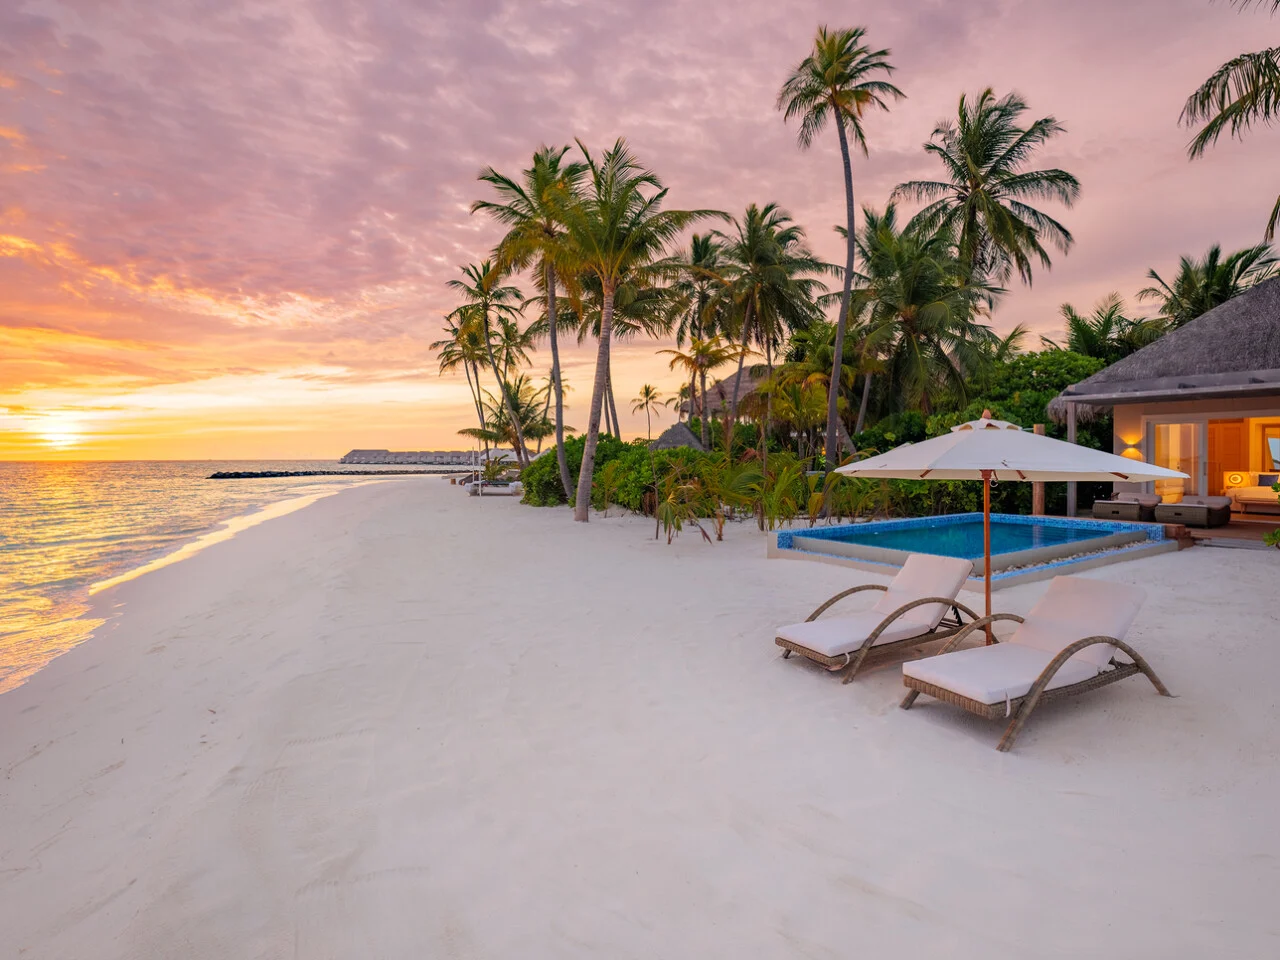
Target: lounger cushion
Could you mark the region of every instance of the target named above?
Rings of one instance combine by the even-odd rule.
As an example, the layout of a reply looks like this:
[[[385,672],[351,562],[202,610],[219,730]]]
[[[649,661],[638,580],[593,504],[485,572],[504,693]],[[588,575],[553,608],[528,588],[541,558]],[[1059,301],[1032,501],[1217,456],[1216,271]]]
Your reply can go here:
[[[912,554],[872,608],[883,618],[911,601],[931,597],[954,598],[974,569],[970,560],[924,554]],[[932,630],[947,612],[949,606],[942,604],[931,604],[915,608],[903,615],[902,620],[923,626],[924,630]]]
[[[820,618],[816,620],[788,625],[777,629],[776,636],[828,657],[837,657],[860,648],[870,633],[884,620],[887,614],[871,610],[840,617]],[[895,621],[877,638],[876,645],[902,640],[928,633],[931,626],[908,620],[904,617]]]
[[[994,645],[964,649],[903,664],[903,674],[984,704],[994,704],[1025,696],[1041,673],[1053,658],[1054,653],[1024,644],[998,643]],[[1096,665],[1074,657],[1059,669],[1049,684],[1048,689],[1072,684],[1095,677],[1099,671]]]
[[[1048,589],[1010,639],[1010,644],[1033,647],[1053,655],[1076,641],[1093,636],[1124,638],[1145,598],[1145,591],[1136,586],[1075,576],[1059,576],[1052,581]],[[1096,669],[1106,666],[1116,650],[1112,645],[1097,644],[1080,651],[1071,660],[1091,663]]]

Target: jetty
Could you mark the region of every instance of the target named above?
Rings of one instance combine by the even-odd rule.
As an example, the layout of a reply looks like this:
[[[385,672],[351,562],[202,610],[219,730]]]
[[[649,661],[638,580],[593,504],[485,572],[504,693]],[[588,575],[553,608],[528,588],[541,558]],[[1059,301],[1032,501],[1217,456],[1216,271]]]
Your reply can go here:
[[[338,461],[343,464],[376,465],[428,465],[468,467],[487,458],[516,460],[513,450],[492,450],[487,453],[474,450],[432,451],[392,451],[384,449],[353,449]]]

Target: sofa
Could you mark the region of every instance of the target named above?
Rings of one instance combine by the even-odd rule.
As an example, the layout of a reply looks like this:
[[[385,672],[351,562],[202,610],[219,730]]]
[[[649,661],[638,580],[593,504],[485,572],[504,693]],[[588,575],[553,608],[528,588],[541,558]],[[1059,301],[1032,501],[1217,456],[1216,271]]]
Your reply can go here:
[[[1111,500],[1095,501],[1091,512],[1095,519],[1149,522],[1155,520],[1155,507],[1161,503],[1161,498],[1154,494],[1132,493],[1115,494]]]
[[[1230,522],[1232,503],[1232,498],[1225,496],[1211,496],[1189,495],[1183,497],[1181,501],[1174,503],[1162,503],[1156,506],[1154,510],[1156,520],[1163,523],[1173,523],[1191,526],[1208,528],[1222,526]]]
[[[1256,474],[1243,474],[1249,485],[1231,487],[1228,491],[1235,505],[1236,510],[1243,513],[1258,514],[1280,514],[1280,495],[1270,486],[1280,478],[1280,474],[1270,473]]]

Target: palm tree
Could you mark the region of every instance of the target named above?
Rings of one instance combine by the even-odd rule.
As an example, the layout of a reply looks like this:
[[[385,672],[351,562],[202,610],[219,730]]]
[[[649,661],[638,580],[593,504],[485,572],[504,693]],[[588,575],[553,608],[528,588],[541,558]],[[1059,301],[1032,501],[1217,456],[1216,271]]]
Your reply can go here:
[[[1031,284],[1033,258],[1047,269],[1051,264],[1045,241],[1066,253],[1074,240],[1064,225],[1029,203],[1036,200],[1055,199],[1070,208],[1079,195],[1079,181],[1063,169],[1024,170],[1036,150],[1065,129],[1053,116],[1043,117],[1023,128],[1019,120],[1029,107],[1015,92],[998,99],[989,87],[971,102],[962,94],[956,121],[943,121],[934,130],[924,149],[942,161],[948,179],[940,181],[909,181],[896,187],[891,198],[931,201],[916,217],[927,228],[950,230],[958,243],[960,257],[974,276],[990,275],[1004,282],[1015,268],[1024,283]]]
[[[675,370],[678,366],[690,379],[690,420],[693,415],[695,404],[700,397],[700,424],[701,440],[704,448],[710,450],[709,428],[706,405],[707,391],[706,379],[709,372],[731,362],[738,352],[735,348],[724,343],[720,336],[714,335],[708,338],[692,338],[687,350],[672,349],[662,350],[657,353],[672,355],[669,368]]]
[[[450,314],[449,319],[455,320],[470,319],[479,321],[487,357],[504,403],[510,403],[506,377],[506,358],[500,367],[493,348],[492,324],[495,319],[514,322],[523,307],[523,298],[518,288],[502,284],[503,274],[489,259],[479,264],[468,264],[461,268],[465,280],[450,280],[447,285],[464,298],[465,303]],[[507,416],[515,425],[516,439],[515,452],[522,468],[529,466],[523,438],[520,434],[520,423],[513,410],[508,407]]]
[[[774,354],[787,334],[804,328],[821,317],[816,298],[827,289],[816,276],[835,269],[814,256],[804,244],[805,232],[775,203],[760,207],[751,203],[741,219],[734,219],[731,233],[713,231],[724,247],[724,285],[714,295],[714,300],[732,305],[729,314],[739,344],[738,371],[734,384],[725,435],[731,439],[738,412],[738,401],[745,358],[753,341],[766,358],[768,369],[772,372]],[[766,408],[764,430],[768,429],[769,414]]]
[[[636,286],[635,282],[625,281],[615,290],[612,335],[614,341],[633,339],[641,335],[653,338],[662,338],[670,334],[673,320],[671,288],[663,286]],[[576,320],[578,343],[583,343],[589,336],[600,337],[603,297],[597,278],[589,276],[584,278],[576,297],[576,305],[566,311],[567,317]],[[605,430],[620,437],[617,403],[610,369],[606,374],[606,389],[604,399]],[[664,260],[652,264],[650,282],[661,275],[670,261]]]
[[[1064,347],[1046,337],[1041,338],[1042,344],[1052,349],[1063,349],[1112,363],[1155,341],[1169,328],[1162,320],[1128,318],[1125,314],[1125,304],[1116,292],[1100,300],[1089,317],[1082,315],[1069,303],[1062,304],[1060,311],[1064,321],[1067,337]]]
[[[661,210],[668,191],[654,172],[644,169],[621,138],[597,161],[578,140],[590,173],[581,197],[567,207],[561,216],[573,254],[583,273],[593,277],[600,283],[602,301],[596,368],[582,461],[576,493],[574,519],[587,522],[604,393],[608,384],[610,347],[613,334],[614,300],[619,287],[628,281],[637,289],[642,287],[667,248],[686,227],[711,211]]]
[[[1164,280],[1153,268],[1146,275],[1156,283],[1138,292],[1139,299],[1160,301],[1159,314],[1171,328],[1176,328],[1240,294],[1254,285],[1276,274],[1277,260],[1268,244],[1263,243],[1234,252],[1223,259],[1220,245],[1214,244],[1200,261],[1185,256],[1180,259],[1178,272],[1171,283]]]
[[[484,211],[509,229],[497,248],[497,261],[505,267],[523,268],[535,263],[539,284],[543,292],[546,325],[551,355],[551,377],[554,394],[557,459],[561,481],[566,491],[570,489],[570,478],[564,445],[564,403],[557,334],[557,273],[572,275],[576,272],[560,221],[563,208],[572,202],[586,173],[585,164],[563,160],[570,147],[551,148],[544,146],[535,152],[531,166],[523,171],[519,180],[502,175],[489,166],[481,173],[479,179],[493,186],[499,197],[498,202],[478,201],[472,205],[471,212]]]
[[[893,70],[887,49],[872,50],[863,44],[866,28],[829,30],[825,25],[818,28],[812,52],[792,71],[780,90],[776,107],[784,111],[784,120],[799,118],[798,143],[806,150],[829,121],[835,120],[844,171],[847,240],[843,291],[837,323],[834,353],[837,364],[842,357],[854,266],[856,229],[853,183],[846,123],[865,156],[868,151],[861,118],[868,108],[888,109],[886,98],[900,99],[905,96],[897,87],[882,79],[871,79],[878,74],[889,75]],[[829,392],[825,451],[829,473],[837,464],[838,389]],[[839,370],[833,367],[832,383],[839,382]]]
[[[1179,121],[1187,125],[1206,123],[1188,146],[1189,158],[1196,159],[1226,131],[1233,137],[1241,139],[1256,124],[1271,125],[1280,119],[1280,45],[1260,52],[1241,54],[1219,67],[1186,101]],[[1280,217],[1280,197],[1276,198],[1266,228],[1263,240],[1272,241]],[[1280,0],[1231,0],[1243,9],[1253,5],[1271,6],[1273,13],[1280,10]]]
[[[477,318],[460,318],[451,314],[446,320],[446,332],[448,336],[431,344],[430,349],[438,352],[439,370],[441,374],[455,370],[460,366],[464,369],[469,389],[477,414],[481,428],[485,427],[485,414],[483,409],[479,373],[480,364],[489,362],[483,341],[483,329]],[[486,454],[488,448],[486,439]]]
[[[988,327],[974,319],[984,303],[1002,291],[970,277],[948,232],[931,232],[916,222],[899,231],[895,205],[890,203],[882,216],[864,208],[864,229],[857,244],[864,265],[851,309],[853,316],[866,321],[867,350],[877,356],[888,378],[886,393],[904,406],[916,407],[927,417],[933,410],[936,398],[945,391],[963,400],[967,396],[966,371],[980,368],[988,341],[995,338]]]
[[[529,440],[540,440],[554,433],[554,426],[546,415],[545,396],[546,387],[538,388],[522,373],[517,375],[508,383],[506,401],[498,401],[491,392],[485,391],[484,414],[480,427],[459,429],[459,434],[498,444],[508,443],[515,447],[518,438]],[[515,421],[511,417],[509,411],[515,411]]]
[[[686,252],[671,259],[676,271],[676,279],[669,285],[677,346],[681,346],[690,338],[704,338],[723,332],[723,304],[713,298],[713,294],[723,283],[722,244],[714,233],[692,235],[690,246]]]
[[[651,442],[651,416],[658,414],[658,408],[664,405],[661,399],[661,395],[651,384],[643,384],[638,395],[634,400],[631,408],[633,413],[642,411],[646,413],[647,437]]]

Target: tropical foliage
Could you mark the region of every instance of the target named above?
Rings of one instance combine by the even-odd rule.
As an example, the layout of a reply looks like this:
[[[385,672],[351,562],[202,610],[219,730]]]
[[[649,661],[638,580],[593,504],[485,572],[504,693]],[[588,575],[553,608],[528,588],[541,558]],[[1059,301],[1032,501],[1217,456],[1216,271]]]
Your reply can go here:
[[[1222,65],[1192,93],[1184,105],[1180,121],[1189,126],[1203,125],[1188,146],[1189,156],[1194,159],[1200,156],[1225,133],[1240,140],[1256,125],[1270,126],[1280,120],[1280,45],[1256,52],[1241,54]],[[1280,197],[1276,198],[1266,225],[1264,240],[1273,240],[1280,218]],[[1246,9],[1252,6],[1270,7],[1273,13],[1280,12],[1280,0],[1233,0],[1233,5]]]
[[[485,168],[478,177],[487,195],[471,207],[501,228],[494,250],[447,284],[458,301],[434,344],[441,373],[465,378],[476,422],[460,432],[488,448],[512,448],[530,505],[571,505],[576,521],[617,507],[653,516],[656,537],[694,529],[713,542],[734,519],[753,519],[762,531],[789,523],[974,509],[982,496],[978,484],[853,481],[831,472],[840,462],[940,434],[986,409],[1026,427],[1039,423],[1058,435],[1046,407],[1060,392],[1277,273],[1277,260],[1265,244],[1226,254],[1215,244],[1203,257],[1184,257],[1169,279],[1150,269],[1134,310],[1115,292],[1086,312],[1064,303],[1058,315],[1001,323],[1005,286],[1016,277],[1025,284],[1073,246],[1072,234],[1053,207],[1070,209],[1081,189],[1073,174],[1037,161],[1065,128],[1052,114],[1037,118],[1016,93],[960,96],[954,117],[937,124],[923,150],[942,175],[900,184],[878,205],[855,206],[850,142],[868,153],[868,119],[904,95],[891,81],[890,52],[870,45],[865,28],[822,29],[782,85],[776,105],[805,149],[834,127],[842,161],[844,264],[827,263],[813,252],[806,229],[768,197],[745,198],[736,215],[675,204],[663,180],[620,139],[601,153],[583,144],[539,147],[518,175]],[[1242,102],[1202,132],[1203,144],[1275,116],[1262,80],[1250,94],[1237,72],[1202,103],[1226,108],[1223,89]],[[567,337],[595,348],[589,400],[570,426],[561,354]],[[655,341],[654,368],[678,377],[665,398],[654,384],[620,383],[613,347]],[[655,422],[669,406],[701,438],[701,449],[652,449]],[[996,492],[996,508],[1019,512],[1029,507],[1030,487],[1009,483]],[[1101,448],[1110,444],[1110,420],[1104,417],[1080,426],[1079,442]],[[1058,324],[1063,332],[1028,349],[1028,329]],[[622,439],[624,414],[644,430],[631,444]],[[1049,507],[1065,502],[1061,485],[1049,485]]]
[[[1224,258],[1220,246],[1215,243],[1200,260],[1184,256],[1180,260],[1177,274],[1168,282],[1152,268],[1147,276],[1156,283],[1139,291],[1138,298],[1158,301],[1160,318],[1171,328],[1176,328],[1237,296],[1254,285],[1276,274],[1277,261],[1269,245],[1260,244],[1234,252]]]

